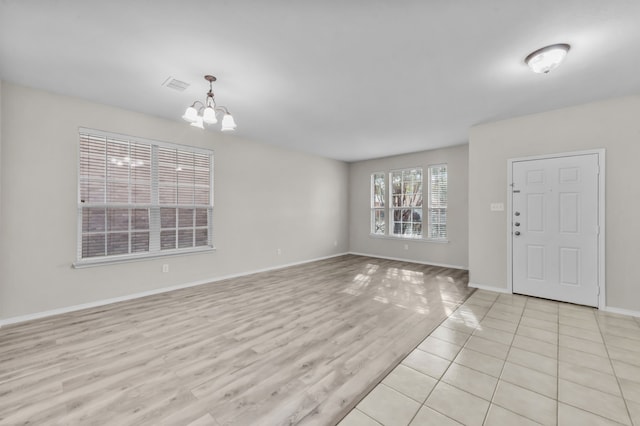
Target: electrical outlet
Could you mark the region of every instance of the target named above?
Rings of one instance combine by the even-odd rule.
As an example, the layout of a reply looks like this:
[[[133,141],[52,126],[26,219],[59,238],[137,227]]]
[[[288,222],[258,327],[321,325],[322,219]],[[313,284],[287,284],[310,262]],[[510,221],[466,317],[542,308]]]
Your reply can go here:
[[[338,245],[338,244],[337,240],[334,240],[334,247],[337,247]]]
[[[408,244],[404,244],[404,250],[408,250],[409,248]]]
[[[282,253],[281,249],[279,247],[277,250],[277,255],[281,255]]]
[[[162,267],[162,272],[164,273],[168,273],[169,271],[169,264],[163,264]]]

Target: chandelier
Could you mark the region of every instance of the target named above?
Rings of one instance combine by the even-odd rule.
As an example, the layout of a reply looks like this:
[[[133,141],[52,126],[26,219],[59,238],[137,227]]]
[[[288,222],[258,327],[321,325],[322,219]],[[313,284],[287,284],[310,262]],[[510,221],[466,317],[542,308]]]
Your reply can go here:
[[[182,118],[193,126],[199,128],[204,129],[204,124],[212,125],[218,122],[216,115],[219,112],[223,114],[221,126],[221,131],[231,131],[236,129],[236,123],[226,107],[222,106],[217,106],[214,100],[214,94],[212,90],[212,84],[217,78],[209,74],[203,77],[209,82],[210,88],[204,103],[196,100],[192,105],[187,108]]]

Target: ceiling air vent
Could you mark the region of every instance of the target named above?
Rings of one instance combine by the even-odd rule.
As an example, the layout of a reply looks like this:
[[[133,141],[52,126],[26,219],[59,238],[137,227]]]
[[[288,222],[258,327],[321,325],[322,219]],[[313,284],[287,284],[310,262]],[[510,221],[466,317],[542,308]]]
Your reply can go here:
[[[191,84],[176,79],[170,76],[162,83],[162,86],[164,86],[181,92],[187,89],[190,85]]]

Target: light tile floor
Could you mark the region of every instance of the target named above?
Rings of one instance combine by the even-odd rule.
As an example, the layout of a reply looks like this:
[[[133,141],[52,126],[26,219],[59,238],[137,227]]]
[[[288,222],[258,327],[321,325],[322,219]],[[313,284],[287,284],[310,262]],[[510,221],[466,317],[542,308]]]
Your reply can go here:
[[[640,426],[640,318],[618,315],[578,306],[522,296],[476,291],[462,306],[436,329],[379,384],[340,422],[338,426],[499,425],[629,425]]]

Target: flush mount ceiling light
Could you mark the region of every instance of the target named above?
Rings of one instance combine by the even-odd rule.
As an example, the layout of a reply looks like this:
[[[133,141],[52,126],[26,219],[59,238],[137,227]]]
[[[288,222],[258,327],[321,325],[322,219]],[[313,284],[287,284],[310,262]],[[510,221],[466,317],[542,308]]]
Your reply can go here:
[[[525,63],[536,73],[543,73],[545,74],[558,67],[560,63],[564,60],[570,48],[570,44],[556,44],[544,47],[529,54],[525,59]]]
[[[217,78],[209,74],[203,77],[210,83],[210,89],[206,96],[205,104],[200,101],[196,101],[190,106],[186,110],[182,118],[193,126],[204,129],[204,124],[216,124],[218,121],[216,115],[219,112],[223,114],[221,126],[221,131],[231,131],[236,129],[235,121],[225,106],[217,106],[214,100],[214,94],[212,90],[212,84]]]

